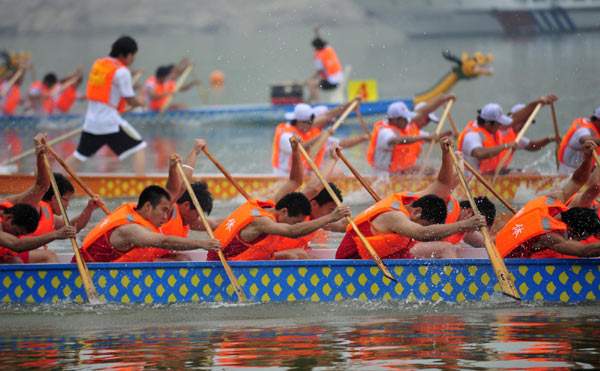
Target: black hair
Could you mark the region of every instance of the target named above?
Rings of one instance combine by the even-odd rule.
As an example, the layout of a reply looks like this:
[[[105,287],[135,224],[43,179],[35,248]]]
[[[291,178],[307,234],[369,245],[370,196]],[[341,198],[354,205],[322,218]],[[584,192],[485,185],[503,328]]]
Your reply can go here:
[[[312,212],[310,202],[303,193],[297,192],[291,192],[278,201],[276,205],[275,204],[275,209],[278,210],[285,208],[287,209],[288,216],[293,217],[302,215],[309,216]]]
[[[570,237],[576,240],[582,240],[587,238],[600,232],[600,221],[595,210],[590,208],[574,207],[566,211],[561,213],[561,218],[563,222],[567,224],[567,229]]]
[[[324,48],[327,44],[327,42],[319,37],[315,37],[312,41],[311,43],[314,48],[318,50],[320,50]]]
[[[600,121],[600,118],[596,117],[598,116],[593,115],[590,117],[590,121]]]
[[[202,182],[196,182],[191,185],[192,189],[198,200],[202,209],[207,215],[211,213],[213,206],[213,200],[212,196],[207,187],[206,183]],[[187,190],[186,190],[184,194],[177,200],[177,204],[181,204],[185,202],[190,202],[190,209],[194,210],[196,209]]]
[[[54,175],[60,194],[63,195],[70,193],[74,193],[75,191],[74,187],[70,181],[62,174],[54,172]],[[52,197],[54,196],[54,192],[51,186],[46,192],[42,198],[42,200],[47,202],[51,201]]]
[[[314,202],[315,200],[319,206],[322,206],[330,202],[334,202],[333,198],[329,194],[326,189],[322,189],[317,196],[313,198]],[[343,202],[343,198],[342,193],[338,187],[332,182],[329,182],[329,185],[336,195],[341,202]]]
[[[43,78],[43,84],[49,87],[51,87],[55,85],[58,81],[56,74],[52,73],[47,73]]]
[[[421,208],[421,218],[426,220],[434,224],[442,224],[445,222],[447,215],[447,208],[446,204],[440,197],[430,194],[422,197],[415,201],[410,205],[413,207],[417,207]]]
[[[496,208],[494,204],[488,197],[484,196],[479,196],[474,199],[475,203],[481,214],[485,216],[487,226],[490,227],[492,226],[495,220],[496,212]],[[472,209],[469,200],[464,200],[459,203],[462,209]]]
[[[174,65],[170,64],[172,65],[159,66],[156,71],[155,73],[155,77],[159,79],[164,78],[165,78],[170,74],[174,67]]]
[[[115,58],[128,56],[130,54],[135,54],[138,50],[138,46],[136,42],[132,37],[128,36],[121,36],[112,44],[111,49],[109,56]]]
[[[165,198],[170,201],[171,197],[168,191],[161,187],[156,185],[150,185],[143,190],[140,194],[136,208],[137,211],[144,206],[149,201],[152,207],[156,207],[160,203],[163,198]]]
[[[17,204],[9,208],[3,210],[4,214],[12,216],[12,222],[14,225],[24,229],[26,232],[26,234],[33,233],[37,229],[40,217],[39,212],[35,208],[28,204]]]

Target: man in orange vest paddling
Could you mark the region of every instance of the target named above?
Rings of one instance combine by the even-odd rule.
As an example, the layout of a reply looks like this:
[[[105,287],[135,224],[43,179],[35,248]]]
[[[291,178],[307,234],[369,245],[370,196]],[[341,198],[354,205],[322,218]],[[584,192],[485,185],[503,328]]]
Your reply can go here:
[[[571,174],[579,165],[583,160],[584,155],[583,150],[583,144],[588,140],[593,140],[596,144],[600,144],[600,105],[589,118],[580,117],[573,120],[569,129],[563,137],[559,146],[559,174]]]
[[[144,91],[146,98],[147,106],[150,111],[159,112],[166,110],[171,110],[186,109],[185,105],[171,102],[168,107],[163,107],[167,102],[167,98],[171,95],[175,93],[176,81],[190,63],[187,59],[183,59],[178,65],[168,65],[157,67],[155,74],[147,79],[144,85]],[[184,92],[200,84],[199,80],[194,80],[181,86],[178,92]]]
[[[136,41],[128,36],[122,36],[113,43],[109,56],[97,59],[92,66],[88,79],[86,92],[88,103],[83,129],[77,149],[66,161],[75,170],[90,157],[106,145],[122,160],[135,153],[134,169],[137,174],[144,174],[145,160],[143,150],[146,145],[139,134],[120,114],[126,104],[132,107],[141,106],[141,101],[137,98],[133,89],[131,73],[128,67],[133,63],[138,49]]]
[[[336,89],[341,82],[342,84],[344,77],[343,68],[335,50],[323,39],[318,34],[317,28],[316,36],[312,41],[312,45],[314,49],[314,62],[316,70],[315,74],[306,82],[309,90],[309,102],[314,102],[319,100],[319,91],[323,90],[327,91]]]

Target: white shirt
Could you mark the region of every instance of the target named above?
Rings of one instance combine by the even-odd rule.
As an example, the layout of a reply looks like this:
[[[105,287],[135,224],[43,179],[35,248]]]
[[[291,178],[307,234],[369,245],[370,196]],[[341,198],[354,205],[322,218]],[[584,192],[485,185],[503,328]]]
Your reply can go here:
[[[279,145],[279,162],[278,167],[272,169],[276,176],[288,176],[290,172],[291,168],[291,158],[292,150],[291,145],[289,141],[294,134],[290,132],[286,132],[281,135]],[[325,159],[329,158],[329,151],[335,144],[339,144],[340,140],[337,138],[330,136],[327,141],[326,146]]]
[[[135,93],[133,89],[131,73],[128,68],[123,66],[117,69],[113,78],[109,100],[110,105],[95,101],[88,101],[88,105],[85,118],[83,130],[89,133],[99,135],[117,133],[121,125],[128,125],[127,121],[122,118],[116,108],[122,97],[127,98],[134,97]]]
[[[465,135],[463,142],[463,146],[462,150],[464,159],[470,164],[477,169],[479,169],[479,160],[472,156],[472,151],[478,148],[483,148],[483,139],[481,135],[477,132],[471,131]],[[519,149],[523,149],[527,147],[530,143],[530,139],[524,136],[518,143],[517,145]]]
[[[378,136],[376,140],[376,146],[374,156],[374,162],[373,166],[375,171],[375,175],[378,176],[385,175],[382,173],[389,173],[390,166],[395,145],[390,147],[389,142],[398,137],[395,131],[391,128],[383,128],[378,131]],[[430,134],[426,131],[420,130],[419,135],[429,137]]]
[[[561,166],[564,164],[567,168],[565,168],[563,173],[567,174],[572,172],[582,163],[584,159],[583,144],[579,143],[581,138],[587,136],[593,136],[592,131],[588,128],[578,128],[575,132],[571,137],[565,149],[563,159]]]

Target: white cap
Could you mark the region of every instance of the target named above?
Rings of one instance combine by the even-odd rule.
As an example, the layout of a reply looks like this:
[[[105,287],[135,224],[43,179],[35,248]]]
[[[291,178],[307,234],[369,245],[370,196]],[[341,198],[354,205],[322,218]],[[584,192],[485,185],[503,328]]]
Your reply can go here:
[[[511,108],[510,113],[512,115],[526,107],[526,105],[522,103],[517,103]]]
[[[600,106],[596,108],[594,112],[594,116],[599,119],[600,119]]]
[[[440,121],[440,118],[433,112],[428,115],[430,121],[436,122],[436,123]],[[419,102],[414,108],[415,111],[418,111],[427,105],[426,104],[425,102]]]
[[[303,121],[310,121],[314,115],[313,110],[310,105],[302,103],[295,105],[293,112],[288,112],[285,114],[285,118],[290,121],[292,120]]]
[[[502,125],[507,126],[512,125],[512,119],[508,116],[503,114],[503,111],[500,105],[495,103],[489,103],[484,106],[481,110],[480,115],[479,115],[483,120],[496,122]]]
[[[329,111],[329,109],[327,106],[323,105],[320,105],[313,107],[313,112],[316,118],[317,117],[323,115]]]
[[[399,101],[391,104],[388,108],[387,113],[387,117],[391,119],[396,118],[405,118],[407,121],[411,121],[417,114],[411,111],[407,107],[404,102]]]

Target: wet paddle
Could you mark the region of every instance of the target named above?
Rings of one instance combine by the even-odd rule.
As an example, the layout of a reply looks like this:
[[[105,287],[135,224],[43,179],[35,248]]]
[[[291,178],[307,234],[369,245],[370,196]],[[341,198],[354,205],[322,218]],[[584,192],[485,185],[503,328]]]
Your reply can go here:
[[[348,168],[352,173],[355,177],[367,191],[376,202],[380,201],[381,198],[356,169],[354,167],[345,156],[342,151],[339,147],[335,149],[337,155]]]
[[[377,253],[373,248],[369,242],[360,231],[354,222],[351,217],[346,217],[346,219],[359,238],[371,255],[373,259],[380,269],[385,277],[393,281],[396,281]],[[310,156],[306,151],[301,143],[298,143],[298,148],[301,154],[304,158],[325,189],[338,207],[341,206],[341,202],[335,193],[331,188],[328,183],[323,177],[318,168]],[[296,141],[296,138],[292,137],[289,141]]]
[[[437,137],[442,131],[445,122],[447,118],[454,103],[455,99],[450,99],[447,103],[441,117],[439,122],[434,132]],[[433,149],[434,143],[432,140],[427,150],[426,154],[422,163],[422,166],[417,175],[417,177],[421,177],[426,169],[426,165],[429,161]]]
[[[513,215],[516,214],[517,210],[497,192],[489,182],[469,163],[467,161],[463,161],[464,166],[468,169],[468,171],[472,173],[477,180],[497,198]]]
[[[452,129],[452,131],[455,137],[458,138],[460,134],[460,133],[451,113],[448,114],[448,119]]]
[[[553,125],[554,132],[555,136],[555,146],[556,144],[555,156],[556,168],[558,172],[559,168],[559,151],[561,138],[558,124],[556,111],[554,103],[551,103],[550,107],[551,109],[551,114]]]
[[[514,285],[514,279],[508,271],[502,258],[498,253],[487,226],[482,226],[480,230],[483,236],[486,249],[493,268],[498,280],[501,289],[504,294],[520,301],[520,296]],[[473,211],[477,215],[481,214],[476,204],[471,191],[469,188],[464,175],[460,168],[460,165],[453,148],[451,146],[450,154],[461,184]]]
[[[513,143],[519,143],[525,134],[526,132],[533,122],[537,114],[542,107],[542,103],[538,103],[530,115],[526,122],[517,135]],[[499,174],[501,170],[507,163],[509,159],[513,154],[515,150],[514,148],[510,148],[504,155],[500,160],[493,177],[492,183],[495,183]]]
[[[175,85],[174,91],[170,94],[167,97],[163,105],[160,110],[160,113],[164,113],[168,108],[173,98],[174,94],[175,94],[180,90],[188,76],[191,72],[193,67],[193,65],[189,64],[184,70],[178,78]]]
[[[348,106],[329,129],[322,131],[319,137],[311,147],[309,150],[311,155],[311,158],[315,158],[319,152],[326,144],[329,137],[334,133],[344,121],[350,113],[354,110],[357,105],[359,101],[356,99],[348,105]]]
[[[76,238],[72,237],[70,240],[75,257],[78,270],[80,274],[87,297],[90,304],[100,304],[101,302],[99,298],[95,287],[91,279],[87,266],[81,256],[78,244]],[[54,196],[58,203],[63,221],[66,226],[70,226],[70,222],[62,201],[62,197],[59,190],[56,180],[50,166],[47,156],[44,154],[43,156],[50,180],[52,189],[54,193]]]
[[[82,128],[78,128],[73,130],[48,141],[47,144],[49,146],[57,144],[70,138],[76,135],[81,133],[83,129]],[[3,162],[0,165],[5,165],[16,162],[35,153],[35,148],[32,148]]]
[[[231,175],[220,163],[208,150],[206,146],[201,149],[207,157],[222,173],[246,200],[252,200],[251,196],[243,189]]]
[[[203,210],[182,167],[180,160],[177,160],[177,168],[194,206],[198,212],[199,218],[204,226],[207,233],[211,238],[215,238],[213,231]],[[233,288],[238,296],[238,301],[241,303],[245,301],[245,295],[236,278],[221,249],[217,249],[219,259],[221,262]]]

